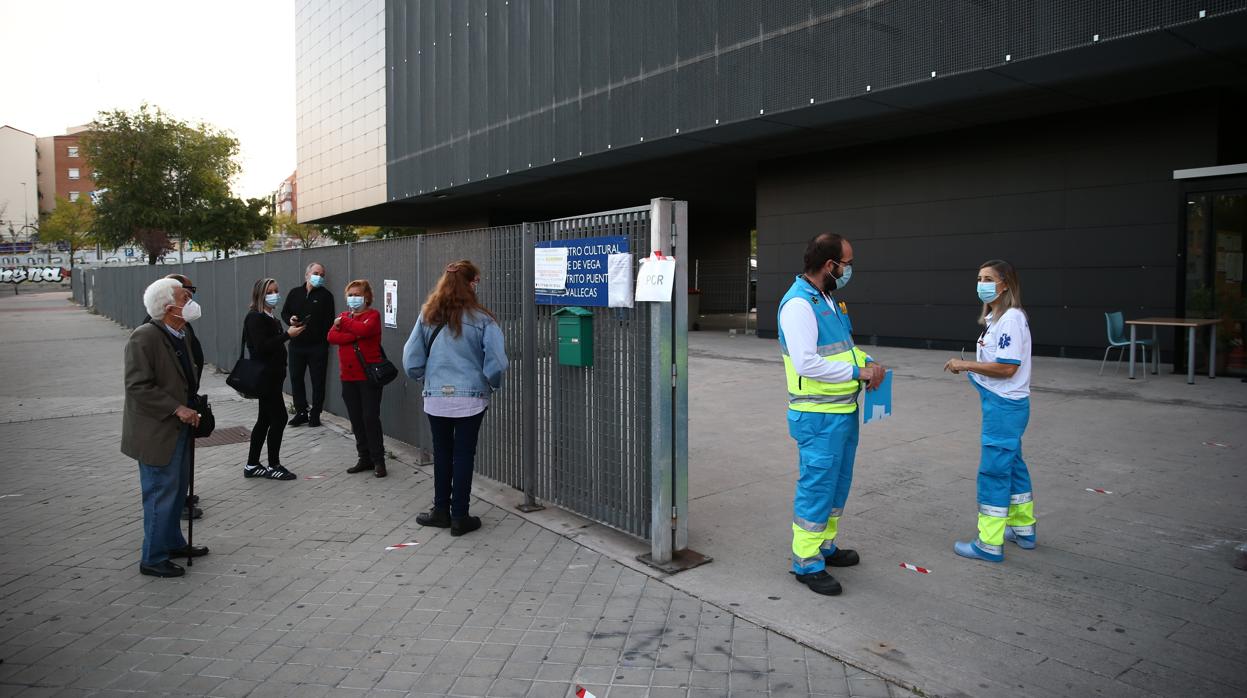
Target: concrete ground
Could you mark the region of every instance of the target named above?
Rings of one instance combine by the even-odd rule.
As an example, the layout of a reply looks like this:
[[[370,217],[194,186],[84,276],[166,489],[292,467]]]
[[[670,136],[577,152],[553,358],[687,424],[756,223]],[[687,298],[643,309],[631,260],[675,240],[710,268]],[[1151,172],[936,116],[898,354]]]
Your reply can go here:
[[[416,526],[413,517],[431,501],[431,475],[397,443],[386,480],[342,472],[354,459],[353,441],[336,417],[321,429],[288,429],[281,460],[301,477],[298,481],[243,480],[244,442],[197,448],[196,483],[206,514],[196,525],[194,541],[212,548],[180,579],[154,579],[137,573],[142,511],[135,463],[118,452],[122,402],[122,348],[128,331],[68,303],[65,292],[0,297],[0,671],[0,696],[114,696],[142,694],[212,696],[571,696],[579,685],[601,698],[715,698],[722,696],[899,696],[908,692],[742,617],[733,603],[711,604],[635,568],[636,542],[582,536],[622,554],[616,560],[580,542],[584,521],[549,509],[535,522],[513,512],[514,491],[479,481],[473,511],[484,519],[484,529],[463,538]],[[253,423],[256,403],[238,399],[216,374],[205,380],[221,431]],[[386,551],[385,547],[410,542],[415,546]]]
[[[690,334],[690,547],[715,559],[712,564],[676,575],[668,582],[692,595],[734,608],[744,616],[838,657],[934,696],[1242,696],[1247,682],[1247,573],[1231,567],[1234,546],[1247,539],[1247,385],[1236,378],[1198,378],[1194,386],[1169,370],[1132,381],[1092,361],[1036,358],[1032,412],[1023,447],[1034,481],[1040,547],[1030,552],[1007,543],[1003,565],[956,558],[951,544],[974,536],[980,416],[977,396],[965,377],[941,373],[947,352],[867,348],[895,373],[894,416],[863,427],[852,493],[842,522],[842,544],[861,551],[861,566],[836,572],[847,590],[840,598],[817,598],[788,577],[790,521],[797,452],[786,431],[783,373],[775,340],[701,332]],[[903,562],[930,569],[924,575],[901,567]]]

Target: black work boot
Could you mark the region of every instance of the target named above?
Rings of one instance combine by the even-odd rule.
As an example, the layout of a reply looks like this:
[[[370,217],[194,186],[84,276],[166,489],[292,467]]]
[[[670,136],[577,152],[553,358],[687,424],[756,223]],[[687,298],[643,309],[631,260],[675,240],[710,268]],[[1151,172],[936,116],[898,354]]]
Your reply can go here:
[[[289,420],[288,425],[290,427],[297,427],[309,423],[309,417],[307,411],[299,411]]]
[[[859,564],[860,558],[857,552],[851,549],[838,549],[832,555],[828,556],[824,556],[825,564],[834,567],[849,567]]]
[[[842,588],[839,582],[832,576],[823,569],[817,572],[803,575],[793,573],[796,578],[800,583],[804,584],[817,594],[832,596],[838,595],[842,592]]]
[[[481,528],[481,521],[478,517],[470,516],[452,518],[450,527],[452,536],[461,536]]]
[[[374,477],[379,478],[383,478],[387,476],[386,466],[384,462],[380,462],[376,464],[374,471]]]
[[[441,509],[434,507],[429,511],[417,515],[416,521],[419,525],[442,528],[449,528],[452,523],[448,509]]]
[[[308,416],[307,421],[309,427],[321,427],[320,412],[321,411],[317,410],[311,412]]]
[[[355,465],[347,469],[347,474],[353,474],[368,470],[373,470],[374,465],[369,458],[361,456]]]

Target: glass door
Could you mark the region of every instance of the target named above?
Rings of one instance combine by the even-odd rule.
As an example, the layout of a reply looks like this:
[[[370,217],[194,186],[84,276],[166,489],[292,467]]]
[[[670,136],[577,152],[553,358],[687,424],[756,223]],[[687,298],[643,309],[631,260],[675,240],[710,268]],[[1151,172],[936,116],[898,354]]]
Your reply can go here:
[[[1193,193],[1187,197],[1186,220],[1185,310],[1187,317],[1213,318],[1219,320],[1217,327],[1217,374],[1247,375],[1247,348],[1244,344],[1244,325],[1247,321],[1247,301],[1244,296],[1244,248],[1247,235],[1247,191]],[[1208,337],[1201,337],[1195,358],[1198,371],[1206,370]]]

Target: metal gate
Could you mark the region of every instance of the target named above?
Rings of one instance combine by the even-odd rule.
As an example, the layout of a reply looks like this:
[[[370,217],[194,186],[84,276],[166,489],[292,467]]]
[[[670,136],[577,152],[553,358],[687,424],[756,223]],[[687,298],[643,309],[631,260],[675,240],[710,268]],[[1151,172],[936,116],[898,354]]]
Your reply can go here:
[[[370,280],[379,306],[385,278],[398,281],[397,328],[384,328],[381,342],[390,359],[401,364],[402,349],[425,298],[449,262],[468,257],[483,270],[478,296],[497,316],[512,364],[482,426],[475,472],[524,491],[526,505],[544,501],[650,541],[652,562],[663,566],[686,547],[687,463],[687,204],[658,198],[648,206],[543,222],[246,256],[217,261],[85,270],[74,277],[74,299],[131,328],[145,316],[140,295],[148,283],[169,273],[183,273],[194,281],[206,317],[196,326],[208,362],[227,371],[238,357],[241,327],[255,280],[273,276],[285,292],[303,282],[304,268],[313,261],[325,266],[327,283],[341,306],[340,292],[351,279]],[[537,242],[602,235],[624,235],[637,258],[658,249],[678,260],[673,303],[638,303],[635,308],[593,308],[595,346],[593,367],[559,366],[554,306],[534,304],[534,249]],[[385,388],[381,416],[385,434],[431,451],[432,443],[419,384],[402,379]],[[331,352],[326,410],[345,417],[346,409],[332,383],[337,373],[336,352]]]

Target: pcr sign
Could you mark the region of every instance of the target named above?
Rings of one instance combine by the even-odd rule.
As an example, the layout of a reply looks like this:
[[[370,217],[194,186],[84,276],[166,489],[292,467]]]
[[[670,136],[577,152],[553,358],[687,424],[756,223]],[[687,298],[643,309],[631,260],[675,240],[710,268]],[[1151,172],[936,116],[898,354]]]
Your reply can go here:
[[[676,272],[676,262],[675,258],[663,256],[659,257],[653,256],[642,260],[637,280],[635,301],[640,302],[671,302]]]

